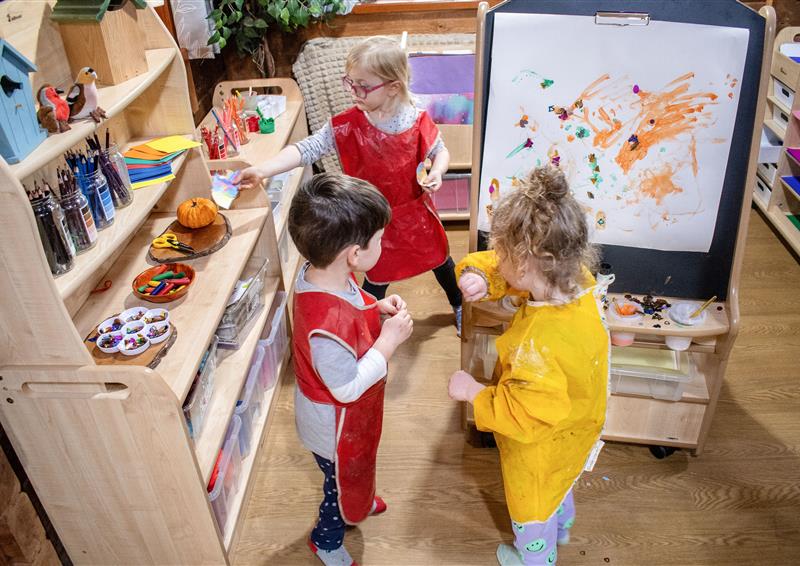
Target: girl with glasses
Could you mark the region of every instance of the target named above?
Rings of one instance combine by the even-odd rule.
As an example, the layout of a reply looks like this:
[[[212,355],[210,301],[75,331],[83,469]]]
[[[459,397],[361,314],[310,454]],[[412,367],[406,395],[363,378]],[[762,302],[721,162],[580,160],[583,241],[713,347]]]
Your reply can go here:
[[[380,300],[385,297],[389,284],[432,270],[455,313],[457,330],[460,334],[462,296],[458,288],[447,239],[429,194],[441,189],[443,175],[447,170],[450,158],[437,127],[428,115],[414,106],[409,89],[409,68],[406,53],[396,40],[381,36],[369,38],[354,47],[348,55],[342,84],[354,100],[351,108],[335,116],[316,133],[297,143],[286,147],[272,159],[260,165],[244,169],[240,177],[241,188],[257,187],[267,178],[299,166],[313,163],[326,155],[336,152],[344,173],[370,182],[385,196],[391,206],[392,218],[383,235],[383,250],[378,262],[366,275],[362,288]],[[433,163],[425,178],[418,181],[417,168],[426,158]]]

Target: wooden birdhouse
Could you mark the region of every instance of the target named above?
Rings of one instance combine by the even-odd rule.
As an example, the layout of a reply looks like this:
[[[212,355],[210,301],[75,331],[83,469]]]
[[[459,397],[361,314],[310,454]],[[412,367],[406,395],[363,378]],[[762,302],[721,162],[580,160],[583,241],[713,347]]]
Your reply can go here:
[[[50,17],[57,22],[73,77],[84,67],[91,67],[97,72],[99,84],[113,85],[123,82],[147,71],[147,65],[144,47],[144,35],[139,23],[138,9],[146,8],[146,0],[58,0]]]
[[[36,66],[4,40],[0,38],[0,99],[2,103],[0,107],[0,154],[9,163],[17,163],[23,159],[47,137],[47,133],[38,123],[32,90],[28,74],[37,70]]]

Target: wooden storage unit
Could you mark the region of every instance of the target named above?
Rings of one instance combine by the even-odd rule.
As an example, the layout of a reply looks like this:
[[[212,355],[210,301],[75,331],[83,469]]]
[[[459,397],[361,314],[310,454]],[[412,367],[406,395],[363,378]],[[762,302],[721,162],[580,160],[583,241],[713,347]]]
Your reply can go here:
[[[609,332],[635,333],[635,341],[628,348],[669,349],[665,342],[667,336],[693,338],[688,350],[696,376],[686,387],[677,401],[667,401],[640,394],[610,393],[603,439],[645,445],[684,448],[698,454],[702,451],[720,394],[728,360],[739,326],[738,284],[749,215],[749,196],[746,194],[739,219],[734,261],[726,301],[711,303],[706,310],[707,322],[696,328],[675,325],[656,327],[648,316],[643,324],[625,324],[608,317]],[[494,339],[508,327],[515,310],[498,302],[465,303],[463,317],[461,358],[461,368],[488,385],[492,377]],[[770,49],[764,48],[756,115],[760,118],[766,102],[771,56]],[[473,178],[471,201],[470,252],[478,251],[477,213],[479,204],[477,180]],[[483,68],[483,44],[486,31],[485,18],[488,6],[483,3],[479,6],[476,68]],[[765,19],[765,41],[770,41],[774,34],[775,14],[773,8],[765,7],[759,12]],[[474,430],[475,424],[472,404],[462,403],[462,423],[468,431]],[[480,164],[481,136],[476,127],[473,140],[473,162]],[[480,85],[476,84],[475,124],[483,122]],[[756,171],[759,146],[753,138],[749,161],[749,172]],[[793,121],[789,126],[787,140],[800,142],[798,123]],[[625,295],[608,293],[608,301],[626,301]],[[778,173],[791,166],[785,163],[786,155],[782,155]],[[800,214],[800,197],[793,202]],[[800,105],[800,97],[795,97],[794,106]],[[757,118],[754,128],[760,127],[761,119]],[[676,302],[671,297],[663,297],[669,302]],[[800,164],[795,165],[800,176]]]
[[[287,96],[286,111],[275,119],[275,132],[271,134],[248,133],[249,142],[240,146],[239,154],[223,160],[216,159],[207,161],[210,170],[240,169],[246,167],[260,164],[276,154],[286,145],[304,139],[309,134],[302,96],[296,81],[286,78],[273,78],[223,82],[216,85],[213,97],[213,105],[218,109],[222,107],[224,98],[234,95],[237,91],[244,94],[251,88],[260,94],[267,93]],[[287,220],[289,207],[298,187],[312,176],[311,166],[303,166],[293,169],[287,183],[281,192],[280,201],[273,204],[275,229],[278,241],[279,257],[286,289],[291,288],[302,259],[289,234]],[[199,136],[199,128],[205,126],[213,131],[216,121],[210,111],[198,126],[197,131]],[[243,194],[239,198],[249,198],[249,195]]]
[[[758,169],[753,199],[760,211],[782,236],[796,254],[800,254],[800,193],[788,184],[782,177],[800,177],[800,162],[789,154],[787,149],[800,148],[800,74],[800,64],[780,52],[780,46],[785,43],[797,42],[800,31],[800,27],[787,27],[780,31],[775,39],[764,122],[764,126],[779,136],[783,143],[777,163],[771,166],[761,163]],[[786,117],[786,127],[782,129],[783,117]]]
[[[131,294],[130,281],[148,266],[146,258],[150,243],[175,217],[177,205],[191,196],[210,196],[209,169],[198,147],[174,163],[175,180],[134,191],[133,204],[118,212],[113,226],[101,232],[97,246],[77,257],[73,270],[55,280],[50,273],[31,208],[21,183],[30,184],[40,171],[52,172],[67,149],[83,146],[83,138],[97,130],[93,122],[79,122],[67,133],[52,136],[24,161],[11,167],[0,159],[0,221],[4,236],[0,245],[0,281],[4,290],[0,305],[0,419],[46,511],[73,562],[115,564],[228,564],[244,515],[257,461],[289,354],[284,349],[276,362],[277,384],[265,394],[261,416],[255,421],[249,456],[243,460],[226,528],[221,532],[212,512],[206,487],[259,340],[284,281],[270,206],[265,194],[257,191],[225,213],[233,234],[222,250],[191,262],[197,275],[188,296],[166,305],[178,334],[175,342],[155,370],[133,365],[97,366],[82,340],[96,324],[119,310],[140,304]],[[195,136],[184,65],[178,48],[150,6],[138,15],[148,64],[147,72],[120,84],[100,89],[100,102],[110,117],[104,124],[122,147],[161,135]],[[261,298],[265,307],[244,329],[240,348],[220,356],[205,425],[194,442],[189,436],[182,405],[236,283],[251,255],[269,259]],[[48,26],[45,8],[35,29],[3,26],[6,38],[35,59],[38,28]],[[62,45],[51,47],[38,66],[69,74]],[[110,290],[91,294],[99,281],[112,280]],[[288,141],[288,132],[275,136],[275,151]],[[32,10],[24,1],[16,5],[29,16]],[[302,110],[296,106],[287,112],[295,120]]]

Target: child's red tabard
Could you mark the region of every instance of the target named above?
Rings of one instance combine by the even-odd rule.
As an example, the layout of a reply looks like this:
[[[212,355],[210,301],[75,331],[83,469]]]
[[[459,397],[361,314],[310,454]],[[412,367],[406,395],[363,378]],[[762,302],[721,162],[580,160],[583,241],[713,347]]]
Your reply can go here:
[[[370,182],[386,197],[392,209],[392,218],[383,235],[381,256],[375,267],[366,274],[369,281],[378,284],[388,283],[412,277],[442,265],[449,254],[446,235],[430,196],[422,190],[417,181],[416,170],[419,163],[424,161],[438,134],[438,129],[424,110],[410,129],[398,134],[386,133],[371,124],[363,112],[354,107],[331,118],[337,151],[344,173]]]
[[[310,347],[310,338],[315,335],[332,338],[349,350],[359,359],[371,348],[381,331],[381,322],[376,300],[373,296],[360,289],[366,306],[358,307],[332,293],[321,291],[296,291],[294,297],[292,350],[297,385],[305,396],[315,402],[334,405],[336,415],[336,477],[341,514],[346,523],[355,524],[365,519],[371,510],[376,490],[376,458],[382,427],[385,378],[379,381],[353,403],[341,403],[332,396],[313,366]]]

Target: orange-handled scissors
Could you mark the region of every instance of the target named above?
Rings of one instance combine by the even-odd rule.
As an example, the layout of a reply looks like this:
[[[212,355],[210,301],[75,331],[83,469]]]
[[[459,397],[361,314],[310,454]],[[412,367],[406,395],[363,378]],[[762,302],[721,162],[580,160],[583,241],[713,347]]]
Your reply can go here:
[[[186,253],[194,253],[195,251],[192,247],[180,242],[175,234],[171,233],[166,233],[156,238],[152,242],[152,246],[156,248],[171,248]]]

